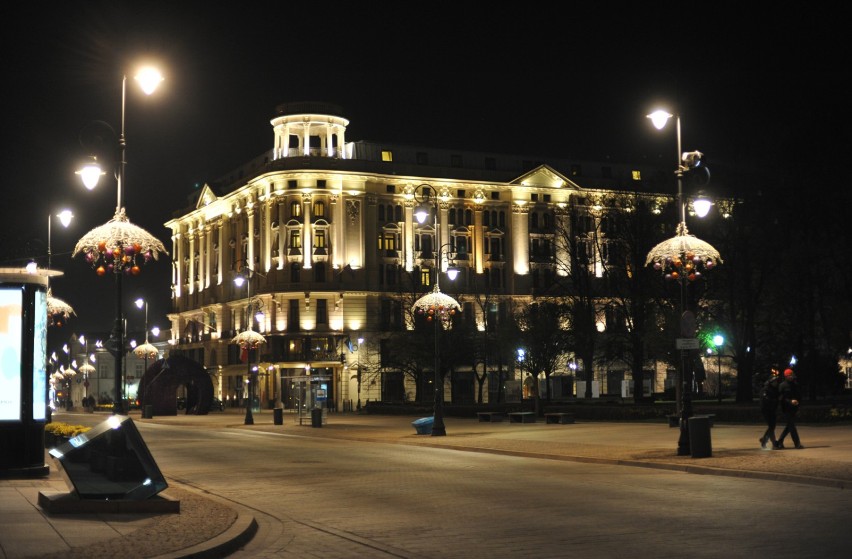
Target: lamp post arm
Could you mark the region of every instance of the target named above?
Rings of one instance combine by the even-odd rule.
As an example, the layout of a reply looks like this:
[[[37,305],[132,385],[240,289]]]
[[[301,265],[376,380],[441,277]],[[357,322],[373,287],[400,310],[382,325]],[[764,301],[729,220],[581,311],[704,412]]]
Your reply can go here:
[[[683,194],[682,177],[683,179],[683,168],[681,159],[682,149],[681,123],[680,116],[676,115],[676,122],[677,150],[676,159],[677,191],[677,200],[679,208],[680,220],[681,225],[686,223],[686,211]]]
[[[121,123],[119,141],[119,168],[117,180],[117,206],[116,211],[120,212],[123,205],[123,193],[125,177],[126,155],[125,115],[126,99],[126,73],[122,80],[121,115]]]

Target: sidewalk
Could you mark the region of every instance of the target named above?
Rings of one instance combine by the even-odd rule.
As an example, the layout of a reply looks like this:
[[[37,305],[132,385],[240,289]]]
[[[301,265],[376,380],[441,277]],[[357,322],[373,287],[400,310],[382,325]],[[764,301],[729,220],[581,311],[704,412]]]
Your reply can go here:
[[[668,469],[700,474],[751,477],[852,489],[852,425],[802,425],[799,429],[805,450],[762,451],[757,440],[762,431],[761,425],[716,424],[711,430],[712,457],[676,456],[679,431],[663,423],[603,423],[545,424],[541,419],[536,423],[480,422],[475,419],[445,418],[447,437],[417,435],[411,423],[418,417],[330,414],[321,429],[300,424],[292,414],[285,414],[283,426],[274,424],[271,410],[254,414],[255,425],[244,425],[241,409],[202,416],[178,416],[141,419],[137,413],[130,414],[135,422],[177,423],[189,426],[228,428],[287,433],[293,435],[450,448],[472,452],[487,452],[548,459],[605,463]],[[169,488],[163,493],[181,501],[181,514],[88,514],[70,515],[46,514],[38,505],[38,492],[69,491],[47,453],[46,461],[51,467],[49,478],[33,480],[0,479],[0,559],[31,557],[83,558],[150,557],[175,559],[181,557],[221,557],[237,549],[254,534],[254,519],[223,502],[169,479]],[[145,542],[144,549],[128,549],[128,542]],[[57,416],[56,421],[74,421],[74,416]]]

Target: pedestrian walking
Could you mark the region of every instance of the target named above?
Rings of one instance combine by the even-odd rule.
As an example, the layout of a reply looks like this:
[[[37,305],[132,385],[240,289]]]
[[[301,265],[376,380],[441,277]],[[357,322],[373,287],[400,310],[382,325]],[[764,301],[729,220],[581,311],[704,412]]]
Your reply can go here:
[[[760,400],[761,412],[765,420],[767,427],[764,433],[759,439],[762,448],[767,448],[767,442],[771,443],[771,449],[777,448],[777,441],[775,433],[777,422],[777,415],[780,393],[780,385],[782,381],[780,373],[780,367],[777,365],[772,365],[770,372],[770,376],[765,382],[760,395]]]
[[[779,387],[781,409],[786,422],[785,426],[774,448],[781,449],[785,448],[783,443],[785,438],[789,433],[796,449],[800,449],[804,448],[800,441],[799,435],[797,430],[796,419],[800,407],[801,395],[801,390],[793,370],[788,368],[784,372],[784,378]]]

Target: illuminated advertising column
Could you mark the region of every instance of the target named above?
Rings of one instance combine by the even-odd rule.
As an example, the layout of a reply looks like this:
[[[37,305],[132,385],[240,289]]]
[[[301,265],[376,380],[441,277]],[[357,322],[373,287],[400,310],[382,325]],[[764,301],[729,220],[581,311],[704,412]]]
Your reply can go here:
[[[47,275],[29,274],[23,269],[0,268],[0,449],[0,477],[43,477],[48,475],[50,469],[44,462],[44,428],[46,417],[47,374],[46,368],[47,318]]]

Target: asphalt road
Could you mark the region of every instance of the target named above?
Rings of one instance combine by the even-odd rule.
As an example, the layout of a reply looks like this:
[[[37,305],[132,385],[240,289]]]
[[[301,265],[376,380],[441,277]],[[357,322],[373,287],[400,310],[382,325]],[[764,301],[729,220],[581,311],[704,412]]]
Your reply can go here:
[[[136,422],[159,466],[168,477],[249,510],[261,526],[256,537],[232,558],[324,557],[474,558],[479,557],[685,557],[845,557],[852,541],[847,525],[852,498],[848,490],[767,480],[691,474],[670,470],[563,461],[356,440],[303,436],[297,426],[269,432],[198,423],[174,424]]]

